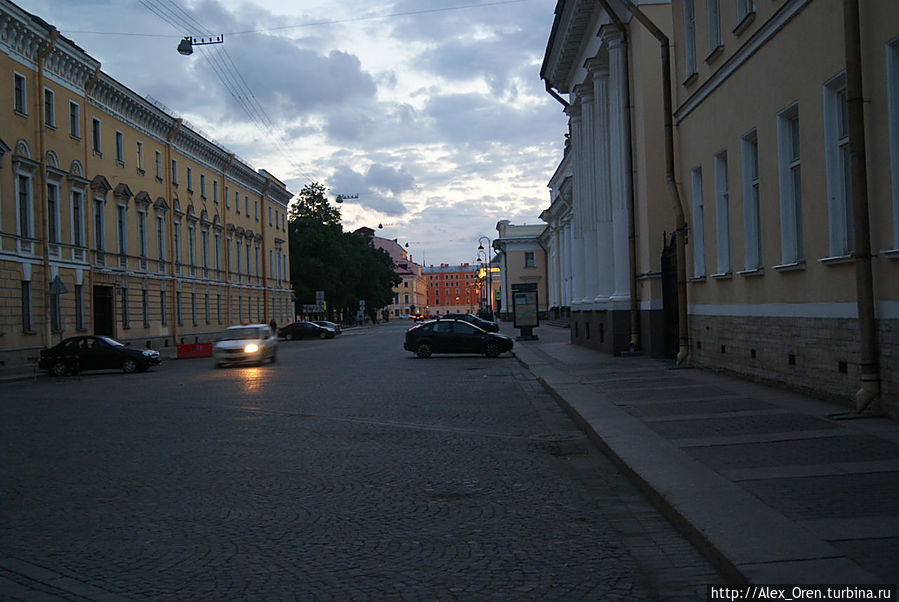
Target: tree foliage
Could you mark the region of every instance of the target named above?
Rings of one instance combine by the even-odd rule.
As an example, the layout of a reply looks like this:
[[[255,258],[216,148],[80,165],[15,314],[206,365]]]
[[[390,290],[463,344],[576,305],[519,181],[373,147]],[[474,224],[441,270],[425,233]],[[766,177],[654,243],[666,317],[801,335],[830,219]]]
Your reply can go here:
[[[324,290],[330,318],[338,313],[354,317],[360,300],[365,300],[366,311],[372,318],[376,315],[377,310],[389,304],[393,297],[392,288],[402,280],[394,270],[394,262],[387,253],[374,247],[366,236],[342,231],[340,210],[329,205],[323,185],[315,182],[305,185],[289,210],[290,277],[296,296],[297,306],[315,303],[315,291]]]

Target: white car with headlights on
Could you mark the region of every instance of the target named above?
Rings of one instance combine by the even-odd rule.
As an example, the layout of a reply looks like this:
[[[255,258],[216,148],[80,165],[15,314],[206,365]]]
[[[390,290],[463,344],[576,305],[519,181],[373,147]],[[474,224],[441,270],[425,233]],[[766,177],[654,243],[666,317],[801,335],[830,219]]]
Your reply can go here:
[[[245,363],[261,365],[269,359],[273,364],[276,360],[278,340],[268,324],[250,324],[248,325],[237,325],[228,327],[214,345],[213,354],[216,367],[220,367],[226,364],[238,364]]]

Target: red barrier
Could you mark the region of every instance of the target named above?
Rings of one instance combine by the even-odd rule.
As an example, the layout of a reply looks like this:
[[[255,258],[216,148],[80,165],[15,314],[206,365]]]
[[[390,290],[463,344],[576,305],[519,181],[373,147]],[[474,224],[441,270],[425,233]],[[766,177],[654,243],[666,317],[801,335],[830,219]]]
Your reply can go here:
[[[177,344],[177,359],[196,358],[211,357],[213,353],[213,343],[197,343],[195,344]]]

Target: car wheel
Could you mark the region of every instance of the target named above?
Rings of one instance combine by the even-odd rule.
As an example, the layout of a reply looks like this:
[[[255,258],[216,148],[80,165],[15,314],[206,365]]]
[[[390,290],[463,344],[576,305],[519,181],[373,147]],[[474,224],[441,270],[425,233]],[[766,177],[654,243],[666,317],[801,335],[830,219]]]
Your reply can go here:
[[[485,349],[485,354],[487,357],[494,358],[499,356],[501,352],[498,344],[494,343],[488,343]]]
[[[322,332],[318,335],[320,339],[324,339],[328,338],[328,334],[324,332]]]
[[[65,362],[61,361],[57,361],[52,364],[50,372],[54,376],[60,377],[64,376],[69,372],[68,367]]]
[[[132,373],[136,371],[138,367],[136,361],[132,359],[125,359],[122,364],[122,368],[123,372],[128,373]]]
[[[418,345],[416,349],[416,353],[419,358],[426,358],[430,357],[432,353],[432,349],[429,343],[422,342]]]
[[[293,339],[293,335],[290,333],[285,333],[284,337],[285,341],[290,341]]]

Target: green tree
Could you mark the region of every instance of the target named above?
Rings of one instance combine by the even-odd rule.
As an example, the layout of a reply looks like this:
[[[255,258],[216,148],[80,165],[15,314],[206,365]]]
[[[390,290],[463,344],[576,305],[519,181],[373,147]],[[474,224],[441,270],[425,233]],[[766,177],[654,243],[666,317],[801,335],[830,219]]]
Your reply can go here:
[[[324,290],[330,317],[340,310],[346,316],[354,316],[360,300],[365,300],[367,313],[374,318],[377,310],[389,304],[393,297],[392,288],[402,280],[395,272],[393,261],[387,253],[373,246],[369,238],[350,232],[342,232],[340,209],[331,207],[325,195],[326,189],[321,184],[313,182],[304,186],[289,211],[290,276],[298,305],[314,303],[316,290]]]

